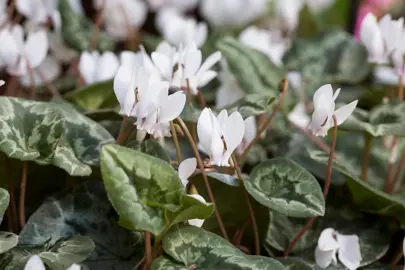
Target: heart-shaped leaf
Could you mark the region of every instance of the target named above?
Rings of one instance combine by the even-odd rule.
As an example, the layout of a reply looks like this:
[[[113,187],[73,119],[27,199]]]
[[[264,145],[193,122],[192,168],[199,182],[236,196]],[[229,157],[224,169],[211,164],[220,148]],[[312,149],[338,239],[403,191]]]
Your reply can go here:
[[[160,259],[152,264],[152,269],[229,269],[242,270],[257,269],[280,270],[284,269],[281,263],[273,259],[267,257],[246,255],[241,251],[219,236],[196,227],[192,226],[175,226],[167,233],[163,239],[163,248],[166,254],[172,258],[172,260],[164,259]],[[162,268],[164,266],[167,268]]]
[[[392,216],[397,218],[402,224],[405,224],[405,201],[402,193],[400,192],[392,194],[388,194],[366,182],[361,180],[357,172],[353,171],[351,166],[345,162],[343,158],[338,156],[337,154],[333,162],[333,167],[339,171],[347,177],[347,183],[352,194],[354,202],[359,206],[361,210],[382,215]],[[328,158],[324,153],[314,150],[310,152],[310,157],[319,162],[326,164]]]
[[[256,50],[248,47],[231,37],[225,37],[217,43],[217,47],[222,53],[242,89],[248,93],[252,93],[277,96],[278,95],[277,91],[279,83],[285,74],[281,69],[271,62],[267,56]]]
[[[297,69],[302,73],[303,77],[309,79],[309,81],[318,80],[319,85],[326,83],[356,83],[361,81],[368,75],[371,70],[367,60],[368,54],[365,47],[355,41],[354,38],[344,31],[337,29],[329,29],[319,33],[315,37],[305,38],[299,38],[294,41],[292,47],[285,53],[283,61],[289,69]]]
[[[76,50],[81,52],[89,49],[93,34],[97,31],[97,46],[98,50],[103,51],[110,51],[114,49],[115,45],[113,40],[102,32],[96,29],[96,28],[89,19],[76,13],[72,7],[68,0],[59,0],[59,9],[61,17],[62,25],[62,36],[67,45]]]
[[[19,236],[13,233],[7,232],[0,232],[0,254],[2,254],[6,252],[11,249],[17,245],[19,240]]]
[[[64,95],[65,99],[71,102],[82,109],[89,111],[104,109],[110,109],[119,107],[119,104],[113,90],[113,80],[108,81],[100,82],[88,85],[68,93]]]
[[[88,259],[85,264],[92,269],[101,269],[105,268],[109,269],[118,265],[123,269],[130,269],[142,260],[142,252],[138,252],[137,245],[142,242],[142,234],[134,234],[118,225],[117,221],[118,217],[112,213],[113,209],[108,199],[102,181],[88,181],[76,187],[71,192],[55,197],[51,197],[45,200],[43,204],[30,217],[20,234],[20,244],[28,246],[36,246],[44,244],[46,242],[53,245],[60,238],[68,237],[72,235],[84,235],[89,237],[95,241],[95,249]]]
[[[130,148],[149,155],[163,160],[167,162],[170,162],[170,158],[163,147],[156,141],[154,140],[146,140],[144,141],[132,141],[127,144],[126,147]]]
[[[366,132],[375,137],[380,136],[394,135],[395,136],[405,136],[405,103],[394,100],[387,104],[382,104],[373,108],[370,112],[363,110],[357,107],[354,112],[341,126],[342,129],[350,131],[359,132]]]
[[[235,111],[238,111],[242,116],[245,119],[251,116],[256,116],[267,112],[271,109],[272,105],[275,100],[274,96],[259,94],[249,94],[244,97],[233,104],[227,107],[228,113],[230,114]]]
[[[3,219],[4,214],[9,204],[10,198],[8,191],[2,188],[0,188],[0,225]]]
[[[264,162],[256,166],[252,171],[250,175],[250,179],[244,182],[247,190],[258,202],[267,207],[289,216],[300,217],[323,216],[325,211],[325,203],[320,185],[315,178],[307,171],[296,163],[289,159],[283,158],[275,158]]]
[[[104,146],[101,155],[101,169],[108,196],[114,207],[120,216],[120,222],[124,227],[134,230],[144,230],[149,231],[156,235],[161,233],[177,222],[181,222],[186,221],[179,217],[183,211],[189,212],[185,216],[190,219],[204,219],[209,217],[213,210],[211,205],[203,203],[186,195],[185,190],[181,182],[177,173],[169,164],[162,160],[135,150],[111,144]]]
[[[64,103],[50,103],[31,101],[16,98],[0,97],[0,150],[9,157],[21,160],[30,160],[42,165],[52,164],[63,169],[72,175],[82,176],[91,174],[91,170],[90,166],[98,166],[99,162],[99,151],[102,144],[113,142],[112,136],[102,126],[79,113],[71,105]]]

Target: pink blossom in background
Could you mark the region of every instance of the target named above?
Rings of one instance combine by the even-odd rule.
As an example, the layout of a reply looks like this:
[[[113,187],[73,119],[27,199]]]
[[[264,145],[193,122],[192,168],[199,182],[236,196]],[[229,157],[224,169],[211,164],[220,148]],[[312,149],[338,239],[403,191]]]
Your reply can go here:
[[[357,16],[355,30],[355,39],[360,42],[360,32],[361,24],[364,18],[368,13],[372,13],[378,17],[381,17],[385,12],[396,0],[364,0],[360,5]]]

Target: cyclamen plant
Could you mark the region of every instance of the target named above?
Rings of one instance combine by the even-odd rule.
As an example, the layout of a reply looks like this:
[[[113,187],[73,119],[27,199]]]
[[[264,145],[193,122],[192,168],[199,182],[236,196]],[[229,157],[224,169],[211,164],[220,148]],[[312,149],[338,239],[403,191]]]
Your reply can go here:
[[[0,81],[0,184],[0,269],[61,270],[95,269],[152,270],[183,269],[242,269],[246,270],[321,269],[403,269],[405,209],[405,117],[403,64],[405,32],[401,9],[387,15],[388,8],[365,1],[374,14],[356,14],[362,17],[359,39],[340,29],[353,28],[346,19],[356,8],[350,0],[267,1],[216,0],[95,0],[90,2],[71,0],[0,1]]]

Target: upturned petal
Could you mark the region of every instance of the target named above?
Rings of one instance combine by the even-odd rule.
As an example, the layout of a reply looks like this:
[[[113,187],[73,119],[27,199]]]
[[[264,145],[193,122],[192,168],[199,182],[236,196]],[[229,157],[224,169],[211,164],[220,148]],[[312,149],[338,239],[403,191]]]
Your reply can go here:
[[[356,100],[342,107],[335,111],[335,116],[337,121],[337,125],[339,125],[341,124],[352,114],[356,107],[358,102],[358,100]]]
[[[188,178],[193,174],[195,170],[197,165],[197,161],[196,158],[189,158],[184,160],[179,164],[178,171],[179,177],[182,182],[184,186],[186,186],[188,182]]]
[[[233,112],[228,118],[224,124],[222,130],[222,134],[224,138],[226,146],[226,150],[223,156],[223,166],[228,166],[227,164],[230,157],[233,152],[239,145],[242,141],[244,136],[245,130],[245,124],[243,118],[239,112]]]
[[[40,257],[38,255],[34,255],[30,257],[30,258],[26,264],[24,268],[24,270],[46,270],[46,268]]]
[[[29,33],[24,47],[24,53],[31,67],[31,68],[35,68],[39,66],[45,58],[47,54],[48,48],[48,41],[47,36],[45,31],[41,30],[35,32]]]
[[[318,248],[323,251],[326,251],[335,250],[339,248],[339,243],[337,239],[337,235],[336,231],[332,228],[327,228],[322,231],[318,239]]]
[[[319,247],[316,247],[315,252],[315,261],[317,265],[321,268],[327,268],[332,262],[333,260],[335,263],[336,259],[336,254],[337,250],[333,250],[325,251],[319,249]]]
[[[360,250],[359,239],[357,235],[345,235],[337,234],[337,240],[339,244],[338,258],[341,263],[350,270],[354,270],[358,268],[362,259]]]

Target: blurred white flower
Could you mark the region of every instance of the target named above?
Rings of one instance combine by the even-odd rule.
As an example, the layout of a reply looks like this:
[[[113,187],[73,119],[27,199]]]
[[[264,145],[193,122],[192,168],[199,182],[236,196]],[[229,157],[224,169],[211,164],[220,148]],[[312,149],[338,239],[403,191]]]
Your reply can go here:
[[[275,9],[276,16],[280,22],[282,29],[288,32],[293,32],[296,28],[298,24],[300,10],[305,5],[304,0],[275,0],[275,5],[274,9]]]
[[[5,82],[4,80],[0,80],[0,86],[2,86],[6,83]]]
[[[306,110],[305,105],[304,103],[298,103],[294,108],[288,115],[288,117],[289,121],[293,123],[295,125],[302,128],[307,128],[310,123],[311,119],[310,118],[307,114]]]
[[[216,52],[207,57],[207,58],[202,64],[202,53],[197,47],[195,43],[191,43],[187,45],[184,51],[180,56],[179,65],[180,66],[173,79],[172,84],[177,87],[182,88],[186,88],[189,86],[192,94],[196,95],[198,93],[198,89],[205,86],[213,79],[218,75],[216,71],[210,70],[216,63],[220,61],[221,57],[221,52]]]
[[[397,47],[401,45],[401,39],[403,39],[404,29],[403,22],[403,18],[397,20],[393,20],[390,14],[385,15],[378,23],[376,16],[369,12],[363,20],[361,27],[360,34],[360,39],[367,49],[369,54],[368,61],[372,63],[384,64],[389,62],[389,57],[394,51]],[[403,62],[402,58],[400,61]]]
[[[327,268],[331,263],[337,264],[336,253],[338,256],[339,260],[346,268],[350,270],[354,270],[358,268],[362,259],[360,250],[359,239],[357,235],[344,235],[339,233],[332,228],[328,228],[323,230],[318,240],[318,244],[315,251],[315,257],[316,263],[319,267],[323,268]]]
[[[113,79],[119,67],[119,61],[117,56],[112,52],[105,52],[101,54],[97,51],[90,52],[83,52],[80,58],[79,71],[84,80],[87,84],[91,84],[97,82]]]
[[[200,6],[200,10],[201,14],[206,21],[211,25],[215,27],[230,27],[237,28],[246,25],[261,16],[266,12],[269,0],[252,0],[248,1],[244,0],[202,0]]]
[[[193,174],[197,166],[197,162],[196,158],[190,158],[183,160],[179,165],[178,170],[178,174],[181,181],[184,186],[187,186],[188,182],[188,178]]]
[[[209,155],[210,160],[210,164],[220,166],[229,166],[229,160],[233,151],[241,144],[245,131],[245,124],[242,117],[239,112],[235,112],[228,116],[227,110],[222,110],[217,118],[209,108],[205,108],[202,112],[198,120],[197,126],[197,130],[199,141],[199,146],[202,151]]]
[[[7,1],[2,0],[1,2],[0,0],[0,25],[4,27],[5,26],[8,19],[7,8]]]
[[[281,33],[276,31],[271,32],[271,31],[260,29],[254,26],[252,26],[247,28],[240,34],[239,38],[240,42],[267,55],[272,62],[278,66],[282,65],[282,58],[285,52],[288,48],[288,43],[281,38]]]
[[[38,255],[34,255],[30,257],[30,258],[26,264],[24,268],[24,270],[46,270],[46,268],[40,257]]]
[[[19,13],[23,14],[29,21],[35,24],[44,24],[48,22],[48,18],[52,18],[51,19],[55,28],[55,29],[59,30],[61,26],[61,21],[60,14],[57,7],[58,1],[52,0],[16,0],[16,7]]]
[[[340,92],[339,88],[333,95],[333,90],[331,85],[327,84],[319,88],[315,93],[313,99],[314,111],[312,115],[312,121],[308,127],[315,136],[326,136],[329,129],[334,127],[334,123],[333,116],[336,116],[337,125],[342,124],[353,112],[356,106],[358,101],[356,100],[342,107],[335,111],[335,101]]]
[[[82,5],[81,0],[68,0],[70,4],[74,11],[80,15],[84,15],[84,10]]]
[[[222,59],[220,62],[221,69],[218,75],[219,83],[220,81],[220,86],[216,94],[216,108],[223,108],[227,106],[232,104],[245,96],[245,92],[240,87],[234,74],[230,71],[227,63],[225,59]]]
[[[320,12],[332,6],[336,1],[337,0],[306,0],[306,2],[308,6],[311,10],[312,11],[316,13]]]
[[[146,19],[147,15],[147,5],[143,1],[139,0],[117,0],[115,1],[107,1],[104,14],[105,14],[105,29],[108,34],[112,37],[117,40],[125,40],[133,29],[139,29],[144,23]]]
[[[177,51],[175,47],[170,46],[170,44],[164,41],[165,42],[161,42],[154,52],[152,52],[151,57],[153,63],[159,72],[162,79],[171,83],[175,66],[178,62],[180,55],[179,51]]]
[[[42,30],[28,33],[26,40],[24,40],[24,30],[20,25],[16,25],[10,28],[6,28],[0,31],[0,57],[7,68],[7,72],[15,76],[20,76],[28,73],[29,69],[34,69],[40,65],[44,60],[47,54],[48,48],[48,44],[46,32]]]
[[[45,82],[42,78],[43,75],[46,80],[46,81],[51,82],[58,78],[61,73],[62,69],[61,68],[61,64],[53,57],[49,55],[45,59],[35,70],[33,73],[34,85],[36,87],[42,86],[46,83]],[[24,74],[19,78],[21,83],[24,87],[28,87],[32,85],[31,78],[32,77],[28,74]]]
[[[171,7],[183,12],[194,9],[197,5],[199,1],[200,0],[147,0],[148,3],[151,9],[154,11],[160,8]]]
[[[377,83],[388,85],[397,86],[399,82],[400,77],[394,68],[393,68],[386,66],[376,66],[374,70],[374,78]],[[405,84],[405,77],[402,78],[402,83]]]
[[[170,43],[175,46],[179,46],[182,44],[187,44],[191,42],[195,42],[199,48],[205,43],[207,38],[208,30],[206,23],[202,22],[198,23],[194,18],[190,18],[186,17],[177,10],[173,8],[164,8],[159,10],[156,17],[156,24],[162,35],[164,39]]]
[[[253,141],[257,134],[257,126],[256,119],[254,116],[250,116],[244,120],[245,128],[244,136],[241,143],[237,148],[236,150],[238,154],[242,154],[248,145]]]

